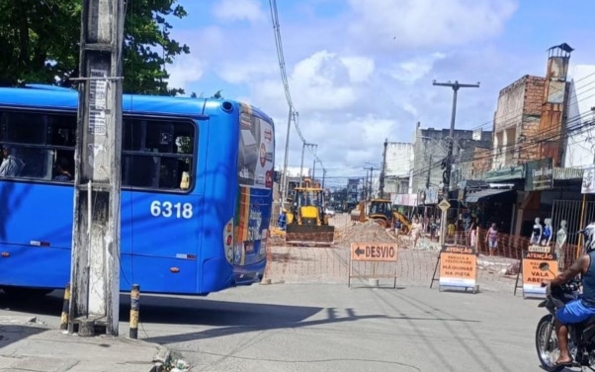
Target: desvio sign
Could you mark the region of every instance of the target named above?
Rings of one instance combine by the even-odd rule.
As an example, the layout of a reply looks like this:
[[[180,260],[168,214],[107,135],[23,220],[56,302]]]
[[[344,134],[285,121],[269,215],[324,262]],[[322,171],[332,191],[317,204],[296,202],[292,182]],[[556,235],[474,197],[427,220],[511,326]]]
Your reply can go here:
[[[397,244],[368,243],[353,243],[351,246],[351,257],[352,261],[364,261],[387,262],[395,262],[397,258]]]

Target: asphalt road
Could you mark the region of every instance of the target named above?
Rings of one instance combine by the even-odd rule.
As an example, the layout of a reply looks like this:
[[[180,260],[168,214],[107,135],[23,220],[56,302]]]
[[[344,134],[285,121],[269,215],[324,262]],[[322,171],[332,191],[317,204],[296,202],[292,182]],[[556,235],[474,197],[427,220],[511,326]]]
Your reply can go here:
[[[535,300],[524,300],[511,294],[490,292],[480,293],[443,292],[417,287],[393,289],[348,288],[344,285],[279,284],[233,289],[204,298],[166,298],[145,295],[141,299],[141,327],[139,337],[180,351],[194,366],[194,371],[254,371],[265,372],[306,371],[310,372],[335,371],[357,372],[370,371],[492,371],[497,372],[522,371],[527,372],[540,371],[534,347],[534,328],[544,312]],[[28,303],[7,302],[0,296],[1,312],[36,314],[39,320],[58,327],[61,302],[60,292]],[[127,335],[128,301],[123,296],[121,334]]]

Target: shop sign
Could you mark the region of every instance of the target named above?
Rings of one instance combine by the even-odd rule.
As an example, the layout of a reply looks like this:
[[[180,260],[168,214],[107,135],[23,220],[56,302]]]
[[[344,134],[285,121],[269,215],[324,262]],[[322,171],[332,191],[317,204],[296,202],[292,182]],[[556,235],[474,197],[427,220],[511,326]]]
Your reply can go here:
[[[553,188],[553,169],[552,158],[547,158],[538,160],[530,161],[525,164],[525,191],[532,191],[545,190]]]

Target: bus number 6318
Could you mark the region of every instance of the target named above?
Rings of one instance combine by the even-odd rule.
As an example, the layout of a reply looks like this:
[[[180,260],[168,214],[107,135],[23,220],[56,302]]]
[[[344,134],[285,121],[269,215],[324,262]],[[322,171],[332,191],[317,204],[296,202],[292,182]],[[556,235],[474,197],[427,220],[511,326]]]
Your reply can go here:
[[[151,203],[150,208],[150,212],[153,217],[163,217],[168,218],[172,217],[179,218],[190,219],[193,215],[193,207],[191,203],[173,203],[169,201],[160,202],[156,200]]]

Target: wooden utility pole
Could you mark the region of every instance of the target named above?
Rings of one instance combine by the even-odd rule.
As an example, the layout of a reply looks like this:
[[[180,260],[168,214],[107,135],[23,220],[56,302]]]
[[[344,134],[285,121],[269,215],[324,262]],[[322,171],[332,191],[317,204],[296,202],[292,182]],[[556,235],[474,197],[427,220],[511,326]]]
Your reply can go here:
[[[95,327],[105,327],[105,334],[118,336],[120,281],[120,208],[122,117],[122,50],[123,46],[125,10],[124,0],[82,0],[80,59],[80,77],[72,79],[80,82],[75,163],[73,232],[71,266],[71,284],[72,290],[69,315],[69,333],[78,332],[80,336],[94,336]]]
[[[449,82],[445,83],[437,83],[434,79],[433,84],[435,86],[451,87],[453,91],[453,98],[450,127],[448,153],[445,164],[445,169],[443,173],[443,181],[444,185],[443,194],[443,200],[449,201],[448,193],[450,189],[450,182],[452,167],[452,163],[454,140],[454,132],[456,115],[457,99],[458,90],[461,88],[479,88],[480,84],[462,84],[457,81],[453,83]],[[442,213],[440,231],[440,245],[444,245],[445,241],[447,221],[447,212],[445,209]]]

